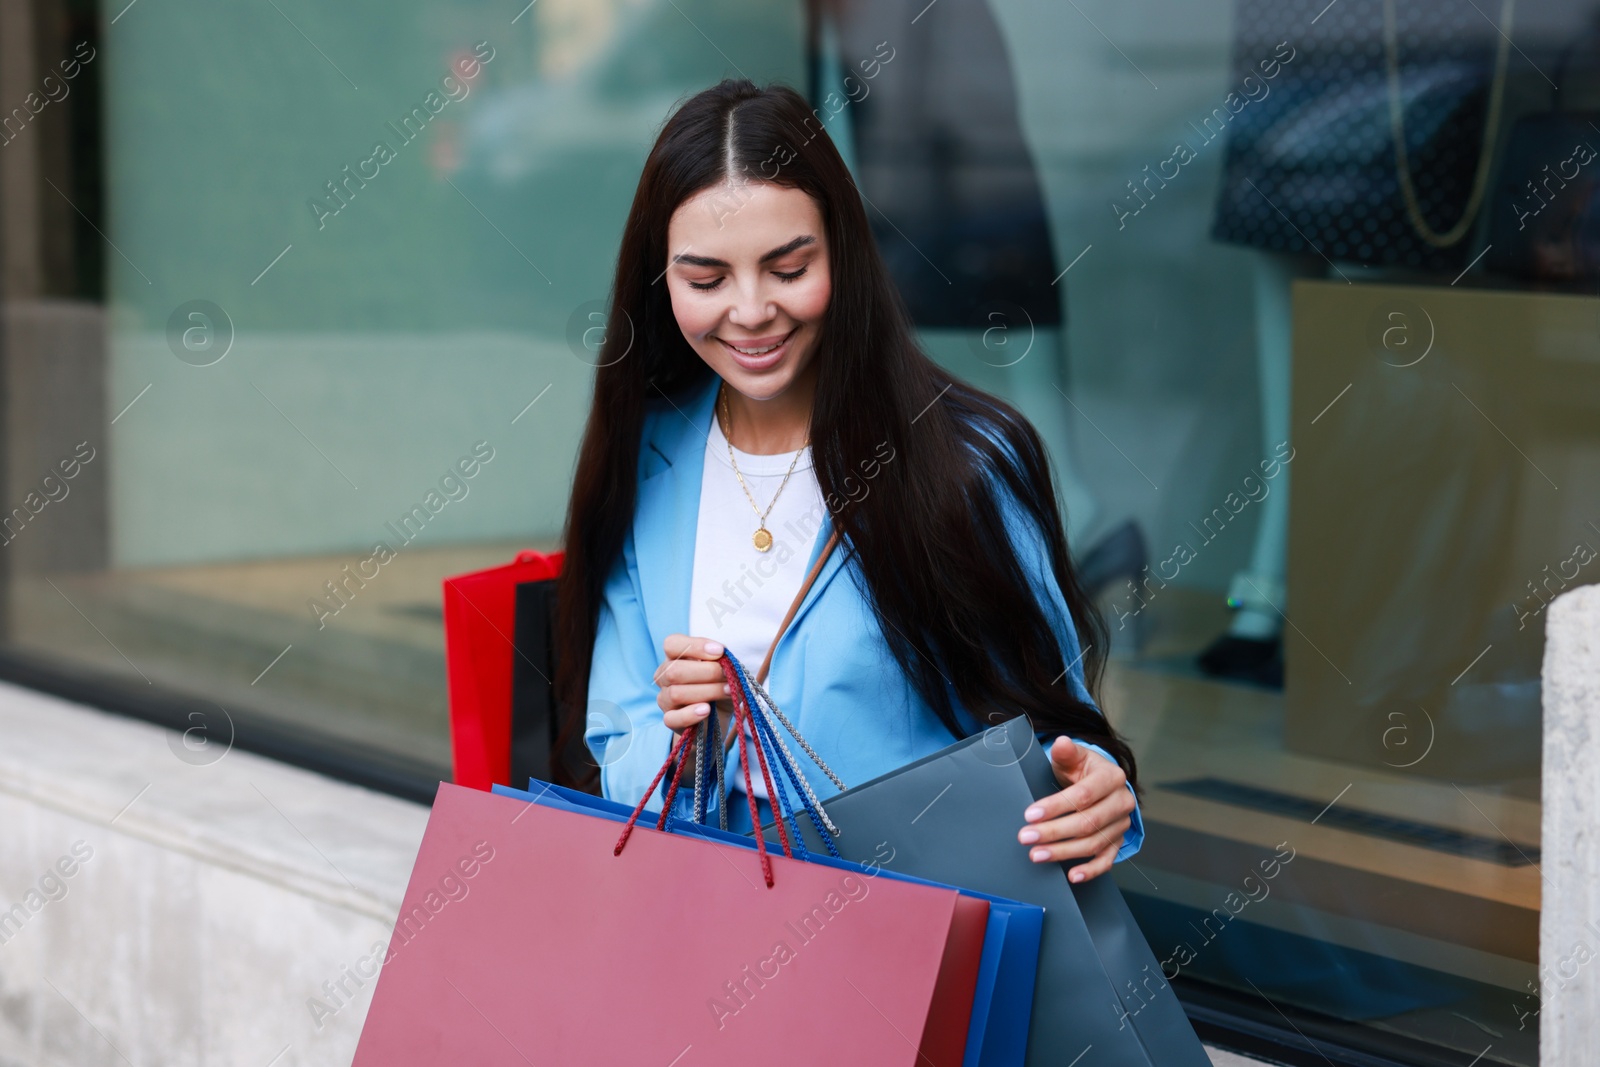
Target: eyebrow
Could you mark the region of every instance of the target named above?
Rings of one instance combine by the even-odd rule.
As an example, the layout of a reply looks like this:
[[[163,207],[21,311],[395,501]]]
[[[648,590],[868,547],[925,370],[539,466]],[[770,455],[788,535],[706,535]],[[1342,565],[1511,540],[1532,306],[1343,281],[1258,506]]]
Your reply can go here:
[[[816,238],[811,235],[799,235],[784,244],[772,249],[761,256],[758,262],[765,263],[778,259],[796,250],[816,244]],[[672,257],[671,264],[729,269],[731,265],[726,261],[718,258],[681,253]]]

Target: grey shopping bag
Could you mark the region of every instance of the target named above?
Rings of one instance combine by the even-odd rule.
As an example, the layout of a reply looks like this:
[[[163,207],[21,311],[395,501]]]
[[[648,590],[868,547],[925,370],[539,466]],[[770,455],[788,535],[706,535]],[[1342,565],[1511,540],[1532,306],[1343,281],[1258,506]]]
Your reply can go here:
[[[876,779],[847,789],[821,803],[841,832],[836,842],[843,859],[877,862],[888,869],[1042,906],[1045,912],[1027,1063],[1032,1067],[1208,1067],[1211,1063],[1114,882],[1107,875],[1076,886],[1067,880],[1065,864],[1035,864],[1015,838],[1025,808],[1033,800],[1060,789],[1027,719],[1019,717]],[[808,849],[824,848],[812,825],[799,820]],[[775,841],[775,830],[769,825],[763,831]]]

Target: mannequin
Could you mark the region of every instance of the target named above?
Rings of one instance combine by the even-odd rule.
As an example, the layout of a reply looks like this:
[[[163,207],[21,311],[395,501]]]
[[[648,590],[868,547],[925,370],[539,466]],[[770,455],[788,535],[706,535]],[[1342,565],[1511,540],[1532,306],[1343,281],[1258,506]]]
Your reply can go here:
[[[1275,491],[1262,500],[1249,565],[1234,575],[1227,596],[1233,616],[1227,631],[1202,652],[1198,664],[1209,674],[1249,681],[1276,688],[1283,685],[1282,624],[1285,603],[1290,472],[1286,467],[1276,481]],[[1253,277],[1263,456],[1269,456],[1280,443],[1290,439],[1292,328],[1292,284],[1296,278],[1323,276],[1325,265],[1314,257],[1261,253],[1255,256]]]
[[[1263,446],[1268,451],[1290,438],[1291,292],[1295,278],[1325,276],[1331,262],[1455,275],[1468,266],[1471,229],[1483,199],[1506,64],[1513,0],[1490,12],[1428,0],[1404,6],[1393,0],[1355,0],[1331,6],[1308,25],[1299,12],[1269,0],[1236,0],[1232,84],[1250,103],[1226,109],[1227,154],[1211,236],[1255,251],[1254,287]],[[1276,687],[1283,686],[1282,636],[1288,527],[1288,480],[1264,501],[1250,562],[1229,584],[1230,627],[1198,657],[1206,673]]]

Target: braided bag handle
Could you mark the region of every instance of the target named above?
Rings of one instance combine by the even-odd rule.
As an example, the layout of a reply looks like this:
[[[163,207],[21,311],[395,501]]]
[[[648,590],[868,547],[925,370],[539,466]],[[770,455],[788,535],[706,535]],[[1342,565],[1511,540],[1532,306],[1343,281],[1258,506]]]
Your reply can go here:
[[[702,736],[708,724],[702,723],[680,735],[671,751],[627,821],[614,849],[614,856],[620,856],[638,820],[669,768],[673,768],[673,775],[664,804],[656,824],[656,829],[664,831],[691,749],[693,738]],[[741,763],[753,826],[759,824],[759,814],[752,786],[748,756],[750,744],[745,735],[745,726],[751,723],[752,713],[741,688],[732,688],[735,723],[733,732],[740,746]],[[767,852],[764,835],[757,835],[756,842],[764,879],[768,889],[775,885],[770,857]],[[756,756],[769,796],[776,795],[776,790],[762,746],[756,744]],[[780,837],[785,855],[792,858],[794,853],[786,828],[780,823]]]
[[[830,853],[839,856],[832,840],[839,832],[822,808],[794,757],[767,716],[777,719],[807,754],[842,792],[845,785],[803,738],[762,687],[779,640],[789,626],[840,538],[834,529],[796,593],[753,680],[748,677],[742,665],[726,649],[720,659],[732,702],[734,721],[726,741],[720,739],[716,714],[681,734],[627,821],[614,849],[614,855],[620,856],[639,818],[670,768],[674,772],[655,829],[664,830],[686,767],[694,760],[694,822],[703,824],[707,816],[704,785],[705,755],[708,748],[714,752],[717,784],[721,787],[724,750],[738,744],[752,826],[759,830],[760,820],[749,764],[750,735],[767,794],[775,803],[776,822],[784,854],[792,858],[799,839],[798,810],[790,805],[783,775],[775,782],[767,754],[770,748],[773,760],[785,774]],[[767,887],[773,886],[773,875],[764,835],[756,832],[757,849]],[[719,820],[726,829],[726,805],[718,803]],[[792,843],[787,825],[792,821],[796,835]]]

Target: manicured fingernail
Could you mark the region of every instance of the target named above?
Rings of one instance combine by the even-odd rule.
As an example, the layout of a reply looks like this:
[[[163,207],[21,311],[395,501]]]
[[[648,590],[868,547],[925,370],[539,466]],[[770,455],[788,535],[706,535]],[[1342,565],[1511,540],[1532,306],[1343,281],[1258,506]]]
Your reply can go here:
[[[698,705],[694,710],[694,714],[698,717],[706,717],[709,713],[709,705]]]
[[[714,642],[707,642],[705,646],[706,654],[715,657],[721,655],[724,649],[721,644]]]
[[[1029,858],[1035,862],[1041,862],[1050,859],[1050,853],[1048,849],[1042,848],[1038,848],[1031,851]]]
[[[1025,829],[1019,832],[1019,842],[1026,844],[1033,844],[1040,840],[1040,835],[1038,831],[1031,829]]]
[[[1069,881],[1076,883],[1081,883],[1085,877],[1082,871],[1074,869],[1069,875]]]
[[[1035,821],[1043,817],[1044,811],[1042,807],[1036,806],[1028,808],[1025,812],[1025,818],[1029,821]]]
[[[730,690],[727,684],[723,684],[721,687],[721,693],[724,695],[730,695]]]

